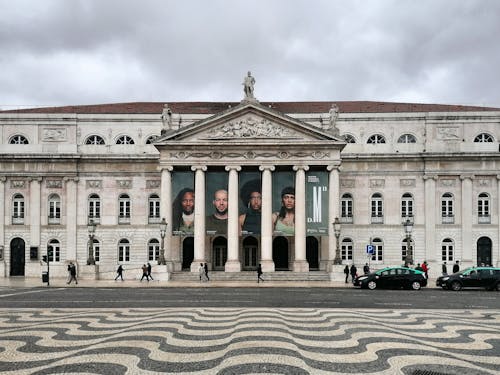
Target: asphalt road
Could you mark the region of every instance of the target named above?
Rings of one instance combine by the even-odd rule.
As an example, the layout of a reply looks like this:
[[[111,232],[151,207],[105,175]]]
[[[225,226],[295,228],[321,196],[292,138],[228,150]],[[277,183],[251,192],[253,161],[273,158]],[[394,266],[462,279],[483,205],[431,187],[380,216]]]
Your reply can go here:
[[[418,291],[398,290],[364,290],[348,288],[181,288],[15,288],[0,288],[0,308],[137,308],[160,307],[222,307],[319,308],[331,308],[422,309],[500,309],[499,293],[480,290],[466,290],[458,292],[448,291],[433,288]]]

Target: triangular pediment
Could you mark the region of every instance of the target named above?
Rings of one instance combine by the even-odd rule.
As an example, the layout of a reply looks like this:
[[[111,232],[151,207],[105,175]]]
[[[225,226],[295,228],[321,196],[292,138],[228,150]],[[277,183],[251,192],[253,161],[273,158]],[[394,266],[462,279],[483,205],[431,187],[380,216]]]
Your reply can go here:
[[[331,133],[309,123],[293,118],[282,113],[262,105],[256,101],[244,101],[239,105],[222,112],[179,129],[170,129],[154,143],[159,144],[174,140],[188,142],[195,141],[199,142],[222,141],[226,142],[257,141],[267,140],[272,141],[292,141],[296,140],[305,141],[330,141],[345,142]]]

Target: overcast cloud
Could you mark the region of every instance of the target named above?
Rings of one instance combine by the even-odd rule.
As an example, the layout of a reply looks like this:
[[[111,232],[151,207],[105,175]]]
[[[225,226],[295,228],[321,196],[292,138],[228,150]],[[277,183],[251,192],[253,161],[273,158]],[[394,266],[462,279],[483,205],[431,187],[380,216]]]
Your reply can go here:
[[[256,79],[255,94],[260,101],[372,100],[381,101],[481,105],[500,107],[500,50],[498,39],[500,32],[500,0],[382,0],[378,1],[294,0],[178,0],[0,0],[0,109],[11,109],[23,106],[42,106],[147,101],[165,102],[182,101],[240,101],[243,97],[241,82],[249,69]]]

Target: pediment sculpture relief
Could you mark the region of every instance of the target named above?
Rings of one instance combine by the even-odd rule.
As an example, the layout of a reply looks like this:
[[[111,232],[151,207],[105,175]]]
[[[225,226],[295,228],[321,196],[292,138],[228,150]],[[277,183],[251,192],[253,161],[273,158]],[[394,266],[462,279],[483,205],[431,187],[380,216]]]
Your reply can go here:
[[[244,138],[299,138],[298,134],[280,125],[271,122],[265,119],[261,119],[259,120],[252,117],[247,117],[247,118],[234,121],[216,127],[210,130],[204,137],[211,139]]]

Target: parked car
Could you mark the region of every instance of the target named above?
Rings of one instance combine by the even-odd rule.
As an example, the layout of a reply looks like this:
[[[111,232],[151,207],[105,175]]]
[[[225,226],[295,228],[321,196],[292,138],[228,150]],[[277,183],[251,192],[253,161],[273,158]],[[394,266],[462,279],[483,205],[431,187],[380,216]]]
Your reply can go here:
[[[458,291],[466,287],[486,288],[488,290],[500,290],[500,268],[490,267],[472,267],[453,274],[440,276],[436,281],[436,285],[441,287],[444,289],[449,289]]]
[[[427,285],[427,279],[424,272],[422,271],[404,267],[389,267],[374,272],[356,277],[354,281],[354,285],[370,289],[383,288],[398,289],[402,288],[418,290]]]

